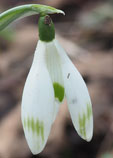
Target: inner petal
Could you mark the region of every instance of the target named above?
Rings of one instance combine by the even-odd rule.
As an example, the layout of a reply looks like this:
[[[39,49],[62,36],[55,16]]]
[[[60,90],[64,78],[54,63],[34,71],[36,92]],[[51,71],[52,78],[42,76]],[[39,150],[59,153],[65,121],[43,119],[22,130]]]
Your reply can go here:
[[[58,102],[62,102],[64,98],[64,84],[62,74],[61,64],[60,57],[55,46],[53,42],[49,42],[48,44],[47,42],[46,51],[46,61],[48,70],[51,77],[51,78],[53,85],[55,98]]]
[[[54,106],[54,112],[53,121],[54,121],[58,112],[59,106],[63,101],[64,99],[65,94],[64,85],[63,79],[61,66],[61,62],[60,57],[54,44],[54,42],[50,42],[46,44],[46,62],[49,73],[53,84],[54,94],[55,99]]]

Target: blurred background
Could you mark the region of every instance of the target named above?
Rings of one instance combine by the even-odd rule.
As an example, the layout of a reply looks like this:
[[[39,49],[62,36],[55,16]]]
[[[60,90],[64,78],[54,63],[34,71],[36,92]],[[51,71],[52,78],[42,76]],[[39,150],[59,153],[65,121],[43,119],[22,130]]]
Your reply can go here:
[[[66,14],[65,16],[61,15],[52,15],[56,30],[56,37],[64,48],[75,65],[81,73],[87,84],[91,97],[93,105],[94,121],[94,135],[92,141],[88,143],[81,139],[77,134],[73,127],[67,107],[66,101],[61,107],[55,122],[53,125],[51,133],[46,146],[42,153],[36,156],[32,155],[27,145],[23,132],[20,115],[21,117],[20,109],[22,92],[27,75],[32,62],[33,56],[38,38],[38,29],[37,24],[38,20],[38,16],[32,16],[15,22],[6,29],[0,33],[0,158],[113,158],[113,0],[94,0],[96,1],[88,0],[24,0],[0,0],[0,12],[15,6],[30,3],[37,3],[46,4],[64,10]]]

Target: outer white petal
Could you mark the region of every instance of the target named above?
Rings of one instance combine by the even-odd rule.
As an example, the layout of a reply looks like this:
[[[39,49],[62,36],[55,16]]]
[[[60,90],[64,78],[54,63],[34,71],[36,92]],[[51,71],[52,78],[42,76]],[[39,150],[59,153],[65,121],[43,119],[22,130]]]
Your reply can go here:
[[[71,115],[72,121],[79,135],[84,139],[88,141],[90,141],[92,137],[93,131],[93,124],[92,111],[92,107],[91,102],[87,88],[85,83],[80,74],[68,57],[65,52],[58,43],[57,41],[54,41],[57,49],[61,57],[62,63],[62,70],[64,82],[65,91],[67,99],[69,110]]]
[[[26,138],[29,146],[33,154],[37,154],[41,152],[43,149],[47,141],[48,136],[50,132],[52,121],[53,123],[54,101],[54,93],[51,78],[50,80],[50,76],[46,66],[45,59],[46,47],[44,42],[39,41],[38,44],[35,54],[34,58],[33,63],[26,81],[23,94],[22,103],[22,121]]]

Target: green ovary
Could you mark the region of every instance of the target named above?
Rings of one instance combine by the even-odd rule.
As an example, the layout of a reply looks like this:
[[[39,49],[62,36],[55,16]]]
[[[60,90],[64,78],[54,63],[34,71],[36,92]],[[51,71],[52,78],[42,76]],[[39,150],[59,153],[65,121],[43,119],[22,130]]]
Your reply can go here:
[[[24,123],[23,123],[25,130],[27,127],[28,131],[32,131],[33,135],[34,133],[37,134],[37,136],[41,136],[42,141],[44,141],[44,123],[43,122],[38,120],[37,118],[36,122],[33,117],[31,118],[27,117],[29,118],[24,119]]]
[[[51,17],[47,15],[45,16],[41,16],[39,19],[38,25],[39,31],[39,37],[41,41],[48,42],[52,41],[55,37],[55,32],[54,25],[51,18],[49,18]],[[47,20],[47,24],[46,22]]]
[[[64,95],[64,87],[59,84],[60,83],[54,82],[53,85],[55,98],[57,98],[61,103],[63,101]]]

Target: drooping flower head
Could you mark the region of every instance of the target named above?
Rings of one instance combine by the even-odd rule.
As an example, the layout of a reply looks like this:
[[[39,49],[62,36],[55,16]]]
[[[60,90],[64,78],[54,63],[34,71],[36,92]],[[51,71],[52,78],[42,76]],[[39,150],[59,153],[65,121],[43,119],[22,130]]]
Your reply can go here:
[[[25,85],[22,98],[22,112],[21,114],[22,118],[22,122],[25,135],[27,141],[30,149],[33,154],[37,154],[41,152],[45,146],[47,140],[50,133],[51,127],[55,119],[60,106],[63,102],[66,97],[68,106],[73,124],[77,132],[81,137],[87,141],[91,140],[93,132],[93,126],[92,109],[90,97],[85,83],[80,74],[71,61],[67,55],[64,49],[63,49],[55,38],[55,32],[54,25],[49,15],[45,14],[44,15],[42,11],[39,21],[38,25],[39,31],[39,39],[34,56],[33,62],[28,75]]]

